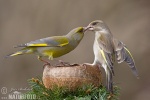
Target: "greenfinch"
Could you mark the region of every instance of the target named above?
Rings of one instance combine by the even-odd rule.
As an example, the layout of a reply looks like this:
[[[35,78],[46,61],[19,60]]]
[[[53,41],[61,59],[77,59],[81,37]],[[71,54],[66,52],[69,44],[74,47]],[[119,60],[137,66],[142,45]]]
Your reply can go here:
[[[82,39],[86,30],[84,27],[78,27],[72,30],[67,34],[63,36],[55,36],[44,38],[29,42],[29,43],[19,45],[15,46],[16,48],[21,47],[22,47],[22,49],[16,52],[6,56],[8,57],[17,56],[17,55],[30,54],[36,54],[38,57],[38,59],[46,63],[48,63],[48,62],[43,60],[42,57],[48,57],[48,59],[53,60],[53,58],[56,58],[64,55],[75,49],[78,45]]]
[[[136,68],[135,63],[132,56],[130,52],[125,45],[125,44],[118,40],[113,37],[113,35],[106,24],[102,21],[101,20],[97,20],[92,22],[87,26],[87,29],[94,32],[95,34],[95,38],[93,48],[94,53],[95,57],[94,61],[92,65],[98,65],[100,68],[100,66],[104,68],[106,75],[106,85],[109,92],[113,92],[113,82],[112,78],[114,75],[114,66],[115,56],[118,62],[118,63],[125,62],[128,64],[134,74],[134,75],[138,77],[138,73]]]

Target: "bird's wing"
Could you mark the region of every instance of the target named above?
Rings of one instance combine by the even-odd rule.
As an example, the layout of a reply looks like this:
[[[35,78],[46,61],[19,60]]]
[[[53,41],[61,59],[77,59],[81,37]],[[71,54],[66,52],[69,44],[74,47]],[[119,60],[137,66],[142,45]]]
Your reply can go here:
[[[66,45],[69,44],[69,41],[67,37],[63,36],[52,36],[54,37],[50,37],[37,40],[29,42],[29,43],[18,45],[14,47],[61,47]]]
[[[113,48],[111,44],[104,35],[101,35],[100,38],[97,39],[98,44],[101,49],[101,51],[100,51],[104,59],[112,73],[114,75],[113,65],[114,61],[114,57]]]
[[[106,53],[105,51],[101,49],[100,52],[102,55],[102,56],[106,63],[109,68],[109,69],[114,76],[113,62],[112,57],[113,56],[109,53]]]
[[[98,37],[97,41],[101,49],[102,48],[105,52],[109,53],[112,53],[112,46],[110,42],[109,41],[108,37],[105,35],[101,34],[99,38]]]
[[[116,55],[116,56],[118,63],[122,63],[124,61],[128,64],[132,71],[134,75],[138,77],[138,73],[136,68],[134,60],[130,52],[126,46],[124,46],[126,45],[122,43],[122,42],[115,39],[114,40],[114,44]]]

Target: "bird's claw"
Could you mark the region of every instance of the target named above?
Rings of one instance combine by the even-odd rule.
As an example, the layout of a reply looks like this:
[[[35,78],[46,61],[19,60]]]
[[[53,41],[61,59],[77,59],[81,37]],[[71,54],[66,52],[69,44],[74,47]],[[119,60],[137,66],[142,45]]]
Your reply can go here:
[[[52,65],[48,62],[47,62],[43,64],[43,68],[48,65],[49,66],[50,66]]]
[[[81,65],[85,67],[89,66],[93,66],[93,65],[88,63],[84,63]]]

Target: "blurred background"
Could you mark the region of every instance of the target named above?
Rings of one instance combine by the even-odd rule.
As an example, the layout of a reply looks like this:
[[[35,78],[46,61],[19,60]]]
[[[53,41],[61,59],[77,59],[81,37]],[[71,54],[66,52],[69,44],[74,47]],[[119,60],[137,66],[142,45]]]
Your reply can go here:
[[[9,59],[3,59],[4,56],[17,50],[19,50],[12,47],[15,45],[25,43],[34,40],[51,36],[58,35],[62,35],[67,34],[71,30],[76,27],[81,26],[87,26],[91,21],[100,19],[106,22],[114,36],[126,44],[133,55],[140,75],[140,79],[136,79],[129,68],[125,63],[119,64],[115,64],[115,73],[114,81],[121,89],[120,100],[148,100],[150,97],[150,50],[150,46],[149,42],[150,38],[150,0],[29,0],[0,0],[0,89],[3,87],[7,87],[8,91],[12,88],[16,89],[19,88],[24,88],[28,87],[27,80],[37,76],[42,76],[43,67],[43,63],[37,60],[37,56],[33,55],[16,56]],[[50,63],[56,63],[60,59],[72,63],[92,63],[94,58],[93,53],[92,47],[94,39],[94,33],[86,32],[85,36],[77,48],[68,54],[62,57],[58,58]],[[0,94],[2,97],[3,95],[1,92]]]

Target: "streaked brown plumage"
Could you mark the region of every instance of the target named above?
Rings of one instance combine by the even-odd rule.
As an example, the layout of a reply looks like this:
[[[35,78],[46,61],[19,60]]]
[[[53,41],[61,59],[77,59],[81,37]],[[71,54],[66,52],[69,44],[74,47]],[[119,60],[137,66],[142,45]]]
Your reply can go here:
[[[113,94],[113,82],[112,78],[114,74],[114,69],[113,71],[115,58],[116,56],[118,63],[125,62],[127,63],[132,70],[132,71],[138,78],[137,68],[136,70],[135,64],[133,58],[131,54],[125,45],[126,44],[124,44],[118,40],[114,38],[108,27],[104,22],[100,20],[97,20],[92,22],[87,26],[88,28],[88,30],[93,31],[95,34],[95,40],[94,42],[93,49],[95,57],[94,61],[92,65],[98,65],[100,68],[100,66],[104,68],[106,75],[106,83],[108,91],[112,92]]]

